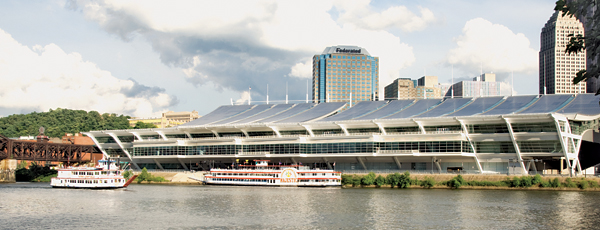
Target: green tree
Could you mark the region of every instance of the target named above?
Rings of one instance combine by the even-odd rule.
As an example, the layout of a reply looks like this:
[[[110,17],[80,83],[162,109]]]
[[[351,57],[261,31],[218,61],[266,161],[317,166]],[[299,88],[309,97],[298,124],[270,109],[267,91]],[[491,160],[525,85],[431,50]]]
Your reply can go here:
[[[427,177],[422,181],[421,182],[421,186],[424,188],[433,188],[431,187],[435,186],[435,182],[433,178],[429,177]]]
[[[0,118],[0,134],[9,137],[27,136],[29,135],[33,136],[38,135],[40,126],[45,128],[45,135],[52,137],[61,137],[66,133],[70,133],[87,132],[93,130],[120,129],[129,129],[129,116],[110,114],[105,114],[101,115],[95,111],[88,112],[81,110],[73,110],[58,108],[54,110],[51,109],[47,112],[33,112],[29,114],[16,114]]]
[[[521,187],[521,180],[520,178],[515,176],[511,181],[510,179],[510,183],[509,183],[511,187]]]
[[[524,176],[522,177],[521,178],[521,187],[531,187],[533,184],[533,177],[528,176]]]
[[[565,49],[565,53],[577,53],[587,51],[588,60],[597,60],[593,63],[588,63],[588,69],[584,69],[579,71],[573,81],[573,85],[591,78],[598,78],[600,74],[600,70],[597,62],[600,55],[600,30],[597,29],[600,24],[600,13],[598,13],[598,4],[596,0],[573,0],[575,1],[558,0],[554,9],[561,12],[564,17],[566,15],[578,18],[585,18],[587,22],[584,26],[586,29],[586,36],[571,34],[569,35],[570,39]],[[600,88],[596,91],[596,95],[600,94]]]
[[[157,128],[157,126],[153,124],[149,123],[145,123],[140,121],[138,121],[133,128],[134,129],[142,129]]]
[[[142,170],[142,171],[138,177],[136,179],[138,183],[141,183],[143,181],[147,181],[151,176],[148,172],[145,166]]]
[[[551,183],[550,182],[551,187],[557,188],[560,187],[561,184],[558,178],[554,178]]]
[[[399,188],[406,188],[410,187],[411,183],[410,174],[408,171],[405,171],[404,173],[400,175],[398,185]]]
[[[358,175],[354,175],[352,179],[352,185],[353,187],[357,187],[361,185],[361,183],[362,177]]]
[[[577,185],[575,182],[573,182],[571,178],[566,178],[564,185],[569,188],[573,188],[578,186]]]
[[[391,185],[391,188],[393,188],[399,184],[400,174],[398,173],[394,173],[392,174],[388,174],[386,178],[387,182],[387,183]]]
[[[540,184],[542,181],[542,179],[540,175],[538,174],[537,174],[533,177],[532,182],[534,184]]]
[[[27,162],[23,160],[21,160],[17,166],[17,169],[22,169],[27,167]]]
[[[366,186],[373,185],[375,182],[376,176],[374,172],[369,172],[367,175],[362,178],[361,183],[363,185],[368,185]]]
[[[345,174],[341,176],[342,180],[341,183],[344,185],[352,184],[352,182],[353,176],[351,175]]]
[[[386,181],[386,180],[383,176],[379,175],[376,178],[374,184],[375,182],[375,184],[378,188],[384,185]]]
[[[461,187],[463,185],[465,185],[465,182],[462,176],[461,175],[457,175],[457,176],[453,178],[449,181],[448,180],[447,185],[451,188],[457,189]]]
[[[458,175],[455,177],[461,185],[465,185],[466,184],[464,178],[463,179],[462,175]]]
[[[129,180],[133,174],[131,171],[128,170],[123,172],[123,177],[127,180]]]

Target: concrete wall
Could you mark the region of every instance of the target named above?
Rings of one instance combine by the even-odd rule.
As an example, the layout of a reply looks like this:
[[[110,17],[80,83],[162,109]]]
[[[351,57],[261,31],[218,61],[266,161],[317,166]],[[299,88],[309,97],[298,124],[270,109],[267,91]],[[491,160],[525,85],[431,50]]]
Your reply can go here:
[[[17,167],[17,160],[11,159],[5,159],[1,161],[0,162],[0,183],[12,183],[16,182],[15,172]]]

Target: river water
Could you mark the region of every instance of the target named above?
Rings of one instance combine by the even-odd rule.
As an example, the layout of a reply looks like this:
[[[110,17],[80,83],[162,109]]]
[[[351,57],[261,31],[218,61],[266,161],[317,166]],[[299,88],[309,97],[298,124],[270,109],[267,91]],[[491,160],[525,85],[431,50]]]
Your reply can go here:
[[[46,183],[16,183],[12,184],[0,184],[0,229],[163,229],[167,228],[186,229],[236,229],[241,228],[266,229],[596,229],[600,228],[600,192],[552,191],[457,190],[435,189],[362,189],[318,188],[237,187],[221,186],[131,185],[125,190],[89,190],[53,189]]]

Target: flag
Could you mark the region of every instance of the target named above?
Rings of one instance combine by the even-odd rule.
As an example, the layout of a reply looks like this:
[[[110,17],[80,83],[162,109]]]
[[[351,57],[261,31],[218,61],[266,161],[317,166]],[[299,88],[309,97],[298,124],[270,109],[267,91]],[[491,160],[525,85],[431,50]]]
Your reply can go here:
[[[279,165],[283,164],[281,163],[283,162],[279,162]]]
[[[334,167],[336,163],[334,161],[333,165]]]
[[[299,162],[300,165],[303,165],[301,164],[303,163]]]

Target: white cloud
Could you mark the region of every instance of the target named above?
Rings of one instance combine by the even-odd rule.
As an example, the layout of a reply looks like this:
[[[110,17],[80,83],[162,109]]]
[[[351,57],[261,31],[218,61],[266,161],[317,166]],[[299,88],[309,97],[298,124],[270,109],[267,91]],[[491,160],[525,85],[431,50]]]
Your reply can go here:
[[[84,61],[79,53],[65,53],[61,48],[54,44],[43,46],[36,45],[30,49],[13,39],[10,34],[0,30],[0,88],[0,107],[15,109],[22,108],[28,110],[46,111],[51,108],[62,108],[90,110],[139,116],[150,116],[159,114],[165,108],[173,104],[177,100],[162,91],[163,89],[144,86],[132,80],[124,80],[116,78],[109,72],[100,69],[93,63]]]
[[[370,5],[371,0],[345,1],[339,0],[335,2],[336,8],[341,11],[338,22],[343,23],[350,23],[364,29],[375,30],[380,30],[394,28],[400,29],[406,32],[410,32],[425,29],[428,25],[437,21],[432,11],[426,8],[420,7],[419,8],[421,16],[417,15],[404,6],[393,6],[380,12],[376,12]]]
[[[357,11],[362,5],[349,6],[329,1],[228,1],[216,3],[212,1],[183,1],[175,2],[153,1],[122,1],[110,0],[99,2],[91,0],[76,0],[74,8],[81,9],[87,18],[96,22],[107,31],[119,35],[125,39],[139,34],[151,42],[155,51],[159,52],[164,63],[182,68],[189,81],[199,85],[210,81],[221,87],[230,88],[241,92],[249,86],[260,88],[266,81],[274,85],[284,84],[283,74],[305,79],[312,70],[312,62],[308,65],[303,61],[319,53],[326,47],[336,45],[356,45],[367,49],[372,55],[380,57],[380,88],[397,77],[399,70],[411,65],[415,60],[412,48],[384,29],[391,28],[399,28],[406,31],[420,30],[435,18],[428,9],[421,9],[421,17],[417,16],[404,7],[394,7],[380,12],[368,11],[364,13]],[[345,9],[343,20],[335,22],[328,12],[335,6]],[[384,24],[376,26],[376,20],[384,20]],[[260,94],[266,90],[256,90]],[[198,58],[197,65],[194,58]]]
[[[251,101],[251,96],[249,91],[244,91],[240,93],[240,98],[236,100],[235,104],[242,104],[247,103],[250,99]]]
[[[312,59],[311,61],[310,59],[305,62],[300,62],[295,65],[291,68],[291,73],[290,71],[289,76],[293,77],[302,78],[309,78],[309,80],[312,76]]]
[[[460,68],[470,72],[479,72],[481,65],[484,72],[516,72],[531,73],[537,71],[538,56],[538,52],[530,47],[530,42],[523,34],[519,33],[515,34],[508,28],[502,25],[494,24],[482,18],[478,18],[467,21],[463,29],[463,34],[456,39],[457,47],[449,51],[447,58],[448,63],[456,65]]]

